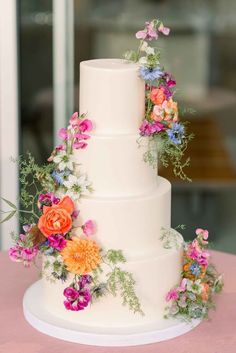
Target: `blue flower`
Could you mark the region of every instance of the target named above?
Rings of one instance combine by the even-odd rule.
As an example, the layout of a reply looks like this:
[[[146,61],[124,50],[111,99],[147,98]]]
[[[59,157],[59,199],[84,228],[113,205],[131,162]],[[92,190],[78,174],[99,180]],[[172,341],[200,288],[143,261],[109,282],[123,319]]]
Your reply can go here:
[[[198,264],[197,263],[193,263],[190,267],[191,268],[189,268],[193,275],[199,276],[201,272]]]
[[[153,68],[141,67],[140,70],[140,75],[143,80],[148,81],[152,81],[160,78],[163,74],[159,67]]]
[[[169,137],[174,144],[181,144],[183,136],[185,131],[184,126],[178,123],[174,123],[171,129],[168,129],[166,130]]]
[[[53,254],[53,253],[55,249],[53,247],[49,247],[48,249],[44,251],[45,256],[46,255],[50,255]]]
[[[68,171],[63,171],[59,172],[57,171],[53,171],[51,175],[52,175],[53,179],[55,180],[57,184],[62,185],[65,179],[65,177],[69,175],[71,173]]]

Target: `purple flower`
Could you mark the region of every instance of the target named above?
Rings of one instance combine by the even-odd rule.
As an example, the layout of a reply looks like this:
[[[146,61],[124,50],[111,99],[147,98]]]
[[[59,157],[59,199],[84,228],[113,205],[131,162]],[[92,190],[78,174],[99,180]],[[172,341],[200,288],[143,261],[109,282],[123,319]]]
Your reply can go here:
[[[79,285],[81,289],[85,287],[87,283],[88,284],[91,283],[92,279],[93,278],[89,275],[82,275],[79,280]]]
[[[160,68],[159,67],[151,68],[145,67],[141,67],[140,70],[140,75],[143,80],[148,81],[152,81],[158,79],[162,76],[162,72]]]
[[[63,235],[57,234],[59,235],[52,235],[48,237],[49,245],[51,247],[59,251],[61,251],[66,245],[66,241]]]
[[[82,310],[86,307],[87,307],[89,303],[91,300],[91,294],[89,289],[84,289],[79,292],[79,296],[77,302],[78,300],[78,305],[79,309],[77,310]]]
[[[162,78],[165,82],[165,84],[169,87],[167,88],[172,88],[176,85],[176,81],[175,81],[170,73],[166,72],[164,72],[162,76]]]
[[[78,216],[80,212],[79,210],[75,210],[74,212],[73,210],[72,216],[71,214],[72,219],[76,219]]]
[[[39,203],[39,208],[42,208],[44,206],[52,206],[52,204],[58,204],[60,200],[60,199],[55,196],[54,193],[50,192],[51,193],[41,194],[40,194],[38,199]]]
[[[65,287],[63,294],[67,299],[67,300],[71,302],[71,301],[75,301],[79,296],[79,292],[75,289],[72,287],[67,287],[66,289]]]

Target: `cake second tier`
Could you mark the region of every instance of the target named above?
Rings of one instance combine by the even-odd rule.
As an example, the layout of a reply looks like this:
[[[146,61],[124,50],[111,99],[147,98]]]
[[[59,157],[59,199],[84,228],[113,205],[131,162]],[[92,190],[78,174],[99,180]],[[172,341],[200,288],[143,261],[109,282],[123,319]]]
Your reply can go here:
[[[89,219],[95,220],[97,229],[94,236],[96,240],[104,250],[113,249],[123,249],[130,258],[141,258],[155,255],[163,246],[162,242],[160,238],[161,234],[161,227],[170,229],[171,201],[171,184],[164,178],[158,176],[158,185],[154,191],[149,193],[144,196],[135,197],[117,198],[82,197],[76,206],[81,212],[78,223],[82,224]]]
[[[81,150],[75,150],[76,168],[87,173],[88,177],[92,182],[92,186],[94,190],[93,195],[101,197],[119,197],[140,196],[155,191],[157,184],[157,170],[149,166],[149,164],[144,162],[143,158],[143,154],[145,150],[147,141],[143,140],[139,147],[137,140],[139,136],[135,134],[129,135],[100,135],[92,136],[86,148]]]

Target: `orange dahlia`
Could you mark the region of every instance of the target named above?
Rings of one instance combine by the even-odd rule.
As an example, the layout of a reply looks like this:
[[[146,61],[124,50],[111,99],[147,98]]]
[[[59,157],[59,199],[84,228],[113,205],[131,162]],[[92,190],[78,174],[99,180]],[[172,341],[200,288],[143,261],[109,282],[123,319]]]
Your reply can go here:
[[[89,273],[97,267],[101,261],[100,251],[99,247],[95,241],[88,239],[82,239],[75,236],[72,240],[68,240],[65,248],[60,252],[64,260],[65,265],[67,266],[67,270],[72,273],[81,275]]]

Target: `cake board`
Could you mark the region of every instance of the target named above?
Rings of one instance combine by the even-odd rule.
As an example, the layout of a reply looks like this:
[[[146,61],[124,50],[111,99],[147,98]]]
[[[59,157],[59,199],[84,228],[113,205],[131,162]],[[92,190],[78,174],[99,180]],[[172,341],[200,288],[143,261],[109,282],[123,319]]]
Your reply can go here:
[[[39,331],[50,336],[63,340],[76,343],[98,346],[115,346],[119,347],[124,346],[134,346],[155,343],[175,338],[190,331],[200,324],[201,320],[194,320],[190,323],[173,321],[173,324],[164,328],[160,328],[160,324],[159,322],[141,326],[121,328],[99,327],[92,327],[77,325],[57,317],[45,310],[43,301],[42,284],[42,280],[39,280],[29,287],[25,293],[23,300],[23,305],[24,315],[29,324]]]

